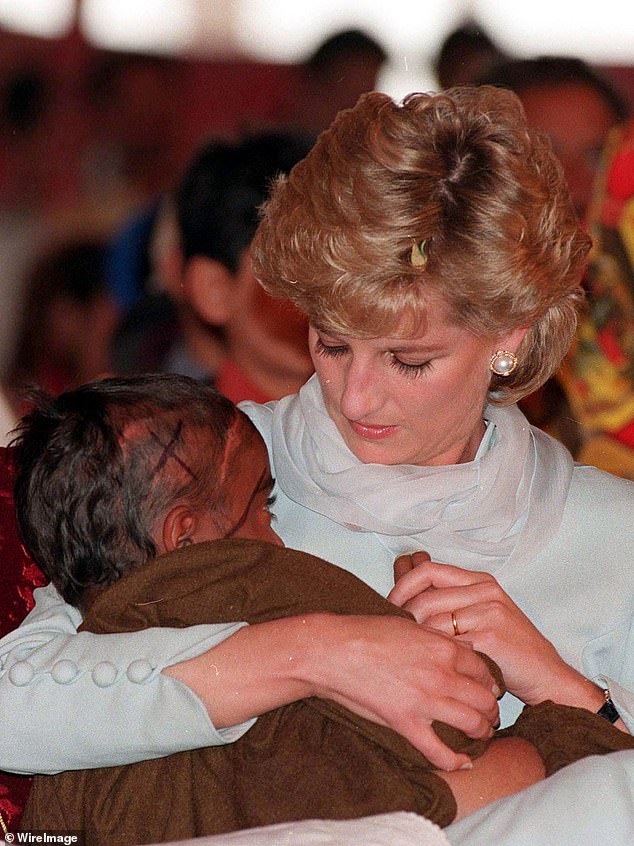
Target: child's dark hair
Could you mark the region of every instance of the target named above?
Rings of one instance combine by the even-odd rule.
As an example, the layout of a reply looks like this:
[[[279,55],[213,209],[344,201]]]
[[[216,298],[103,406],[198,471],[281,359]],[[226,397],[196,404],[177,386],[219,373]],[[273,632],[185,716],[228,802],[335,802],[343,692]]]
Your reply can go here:
[[[240,413],[230,401],[203,383],[175,374],[102,379],[55,397],[38,396],[36,408],[22,419],[15,441],[17,474],[15,488],[17,518],[25,548],[69,604],[78,605],[87,586],[105,586],[118,580],[127,570],[152,558],[157,553],[150,531],[159,517],[180,500],[199,507],[214,508],[220,527],[226,514],[223,492],[223,459],[227,438]]]

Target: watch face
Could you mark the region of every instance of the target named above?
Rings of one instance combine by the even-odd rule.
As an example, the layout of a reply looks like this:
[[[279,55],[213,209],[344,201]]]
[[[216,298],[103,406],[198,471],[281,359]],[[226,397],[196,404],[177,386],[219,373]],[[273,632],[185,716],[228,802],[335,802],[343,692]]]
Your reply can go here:
[[[617,722],[620,716],[614,704],[609,695],[609,691],[605,691],[606,700],[603,706],[598,710],[597,714],[611,723]]]

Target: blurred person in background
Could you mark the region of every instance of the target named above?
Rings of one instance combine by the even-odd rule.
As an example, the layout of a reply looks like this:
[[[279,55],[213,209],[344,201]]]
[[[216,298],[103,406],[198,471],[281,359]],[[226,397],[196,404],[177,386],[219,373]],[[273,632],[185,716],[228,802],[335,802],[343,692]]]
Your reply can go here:
[[[579,423],[582,437],[578,454],[579,460],[634,480],[634,121],[611,130],[606,143],[601,166],[596,181],[594,197],[588,209],[587,220],[593,244],[587,277],[589,308],[581,320],[575,343],[559,374],[574,416]]]
[[[113,369],[118,373],[173,372],[209,381],[233,401],[277,399],[298,389],[313,371],[307,344],[307,322],[295,307],[271,298],[257,283],[253,275],[249,248],[259,220],[259,210],[275,177],[286,172],[309,151],[311,142],[302,134],[275,132],[251,135],[238,142],[210,141],[199,150],[185,171],[172,200],[165,203],[155,221],[149,253],[149,268],[162,292],[142,296],[118,330],[113,349]]]
[[[556,56],[543,56],[535,58],[510,60],[495,66],[477,80],[483,84],[492,84],[510,89],[518,95],[524,107],[529,125],[544,132],[549,136],[555,152],[562,164],[576,210],[581,220],[584,220],[607,134],[612,127],[628,119],[628,106],[619,91],[593,68],[581,59]]]
[[[90,141],[82,153],[81,174],[86,194],[117,212],[115,222],[120,221],[126,213],[170,187],[182,164],[182,145],[179,138],[182,133],[182,115],[179,108],[184,96],[184,74],[182,62],[171,57],[106,51],[96,54],[86,74],[85,87],[86,110],[90,121]]]
[[[385,48],[373,37],[360,29],[345,29],[337,32],[325,39],[299,66],[298,90],[289,92],[291,99],[286,108],[289,125],[315,135],[327,128],[340,110],[353,107],[361,94],[375,89],[380,72],[388,57]]]
[[[51,83],[43,67],[32,61],[25,61],[0,80],[0,371],[4,376],[14,344],[27,271],[36,254],[50,236],[50,223],[43,210],[46,194],[47,177],[51,166],[49,153],[53,93]]]
[[[82,238],[51,245],[39,254],[27,278],[19,332],[7,375],[7,386],[18,397],[25,387],[36,385],[54,394],[103,374],[108,369],[110,345],[116,322],[116,316],[106,295],[104,283],[104,246],[100,241]]]
[[[434,72],[441,89],[446,89],[455,85],[472,84],[494,67],[509,58],[508,56],[481,25],[475,21],[466,21],[448,34],[442,42],[434,60]]]
[[[555,152],[562,164],[577,214],[582,221],[586,220],[588,209],[604,146],[610,129],[626,121],[628,114],[627,103],[618,90],[595,69],[580,59],[557,56],[542,56],[529,59],[512,59],[497,65],[478,80],[484,84],[491,84],[510,89],[518,95],[524,108],[529,125],[544,132],[550,139]],[[563,441],[575,456],[579,457],[586,434],[583,421],[573,412],[569,395],[570,379],[564,384],[557,373],[539,391],[523,400],[522,409],[533,423]],[[592,310],[593,292],[589,290],[589,303]]]

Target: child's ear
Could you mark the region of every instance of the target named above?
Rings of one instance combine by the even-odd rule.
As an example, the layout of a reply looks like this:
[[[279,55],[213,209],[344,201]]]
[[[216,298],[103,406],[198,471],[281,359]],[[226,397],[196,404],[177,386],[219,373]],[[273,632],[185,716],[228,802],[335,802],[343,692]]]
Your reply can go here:
[[[209,324],[221,327],[228,323],[232,316],[236,307],[237,299],[237,281],[227,268],[221,263],[212,259],[201,256],[194,256],[188,263],[185,270],[184,281],[187,299],[194,310],[201,319]]]
[[[170,552],[174,550],[194,543],[194,536],[197,526],[197,519],[195,514],[189,506],[182,504],[174,507],[167,515],[164,521],[162,535],[163,547],[165,552]]]

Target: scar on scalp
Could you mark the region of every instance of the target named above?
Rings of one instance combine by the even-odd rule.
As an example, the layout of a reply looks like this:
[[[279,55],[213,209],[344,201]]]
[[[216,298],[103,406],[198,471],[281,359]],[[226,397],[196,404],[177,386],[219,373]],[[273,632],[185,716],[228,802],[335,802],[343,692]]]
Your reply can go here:
[[[230,462],[233,458],[235,453],[235,447],[240,445],[241,441],[240,425],[241,417],[238,412],[232,421],[230,426],[227,431],[222,460],[219,467],[219,478],[220,484],[223,484],[227,476]]]
[[[178,422],[169,442],[165,445],[154,431],[148,429],[150,436],[164,449],[157,464],[155,472],[160,472],[171,458],[174,461],[197,482],[198,480],[196,475],[184,460],[181,459],[176,452],[176,446],[181,440],[182,431],[184,423],[181,418]]]

